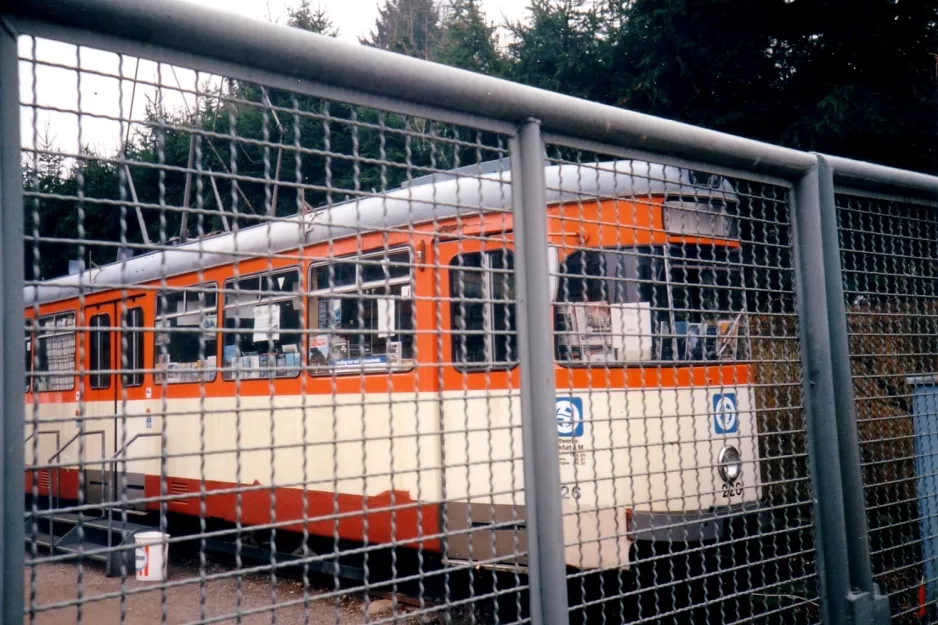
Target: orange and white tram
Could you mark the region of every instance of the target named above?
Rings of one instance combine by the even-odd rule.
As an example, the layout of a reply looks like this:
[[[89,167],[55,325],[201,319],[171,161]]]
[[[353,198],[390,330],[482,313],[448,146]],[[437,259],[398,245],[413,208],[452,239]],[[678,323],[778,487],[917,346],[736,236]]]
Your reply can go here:
[[[513,555],[523,518],[519,381],[516,359],[510,174],[484,172],[468,177],[431,175],[392,192],[204,238],[26,288],[27,432],[42,432],[26,447],[28,472],[26,490],[69,500],[158,510],[162,502],[169,512],[253,525],[278,522],[313,535],[446,551],[448,558],[485,560]],[[759,498],[751,367],[746,363],[745,304],[733,185],[721,178],[654,164],[623,161],[545,168],[553,300],[557,415],[544,415],[543,427],[557,427],[568,565],[581,568],[627,568],[630,541],[644,531],[651,540],[699,538],[718,510],[746,508]],[[493,540],[487,524],[502,523]],[[107,476],[116,467],[126,477]]]

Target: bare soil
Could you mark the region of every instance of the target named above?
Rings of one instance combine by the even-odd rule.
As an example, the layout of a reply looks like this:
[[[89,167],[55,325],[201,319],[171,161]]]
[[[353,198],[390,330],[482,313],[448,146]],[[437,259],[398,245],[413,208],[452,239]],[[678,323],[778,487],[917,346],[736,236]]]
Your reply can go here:
[[[303,581],[295,579],[278,579],[273,585],[268,573],[242,575],[239,608],[236,577],[228,577],[201,583],[198,564],[170,566],[168,587],[159,583],[139,582],[131,576],[122,582],[120,577],[105,577],[103,566],[88,562],[80,568],[75,562],[28,565],[24,570],[26,615],[23,623],[42,625],[64,625],[70,623],[105,625],[113,623],[146,624],[209,622],[214,623],[283,624],[341,625],[366,622],[364,597],[359,594],[343,595],[337,598],[317,599],[317,595],[331,592],[328,586],[309,587],[304,601]],[[212,576],[230,570],[218,564],[208,563],[205,573]],[[402,605],[399,613],[411,609]]]

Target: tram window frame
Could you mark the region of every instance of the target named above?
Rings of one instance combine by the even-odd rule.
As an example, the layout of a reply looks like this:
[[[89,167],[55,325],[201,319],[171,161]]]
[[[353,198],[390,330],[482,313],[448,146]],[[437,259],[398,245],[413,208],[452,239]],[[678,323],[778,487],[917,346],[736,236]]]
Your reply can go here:
[[[25,392],[29,393],[33,386],[32,382],[33,364],[34,353],[33,355],[34,335],[33,320],[29,317],[26,321],[24,342],[25,360]]]
[[[667,305],[655,303],[659,314],[655,321],[654,332],[656,336],[655,357],[662,362],[713,363],[727,363],[747,360],[749,356],[747,291],[743,269],[741,249],[729,246],[675,245],[664,245],[661,253],[662,263],[656,271],[656,282],[668,284],[669,300]],[[686,328],[707,324],[710,329],[693,337]],[[706,307],[703,302],[706,295],[712,304]],[[713,306],[712,301],[724,298],[719,305]],[[693,345],[692,338],[698,338],[697,344]]]
[[[121,361],[118,366],[122,371],[122,386],[128,388],[142,386],[144,375],[143,370],[145,366],[144,361],[144,312],[142,307],[132,307],[127,309],[121,328],[122,335],[129,339],[121,342]],[[131,368],[130,372],[123,371],[125,361]],[[123,348],[125,343],[132,353],[128,356]]]
[[[517,328],[517,314],[514,273],[514,250],[503,249],[466,252],[455,255],[449,263],[449,325],[451,356],[451,364],[457,371],[466,372],[493,371],[508,371],[514,369],[519,363]],[[468,307],[481,307],[483,328],[479,329],[459,329],[460,318],[465,322]],[[460,294],[460,274],[476,273],[483,279],[479,284],[480,298],[466,295],[464,277],[462,281],[463,290]],[[476,361],[464,360],[464,352],[468,354],[468,338],[481,336],[484,359]],[[494,328],[499,316],[506,320],[508,326],[502,329]],[[502,255],[501,267],[492,266],[492,259]],[[479,265],[468,265],[465,260],[479,258]],[[504,360],[498,360],[500,351],[506,355]],[[499,315],[497,306],[504,307],[504,312]],[[495,280],[498,275],[505,276],[506,280]],[[499,342],[505,343],[500,349]]]
[[[414,320],[416,313],[414,255],[411,246],[402,246],[356,256],[342,257],[329,262],[317,262],[310,265],[307,321],[308,335],[306,366],[311,376],[379,374],[398,373],[412,370],[416,365],[416,332]],[[394,327],[355,328],[342,326],[347,325],[342,311],[353,307],[369,308],[367,318],[377,324],[383,307]],[[334,309],[340,313],[339,328],[321,328],[322,319],[329,317]],[[334,365],[328,361],[334,347],[342,357]],[[371,344],[366,348],[374,353],[366,355],[362,341],[365,336],[371,337]],[[383,338],[384,352],[373,352]],[[357,357],[350,356],[354,347],[360,351]],[[357,313],[350,322],[364,320]],[[322,280],[327,286],[318,288]],[[366,361],[371,357],[376,358],[374,362]],[[394,303],[381,305],[380,301]],[[329,308],[338,302],[338,308]],[[312,363],[315,354],[318,363]],[[356,337],[360,343],[352,344]],[[369,305],[374,301],[374,311]]]
[[[558,262],[556,273],[552,278],[552,292],[551,296],[553,323],[554,359],[558,365],[569,368],[622,368],[656,362],[654,355],[655,338],[652,324],[656,312],[652,303],[656,287],[653,281],[657,257],[653,246],[637,245],[617,247],[569,248],[565,257]],[[612,320],[612,306],[628,307],[635,316],[628,322],[621,318],[618,322]],[[625,333],[625,323],[642,326],[648,323],[649,327],[638,334]],[[616,357],[616,349],[633,353]],[[585,327],[597,329],[597,325],[602,328],[595,335]],[[629,344],[629,338],[639,342]]]
[[[154,325],[154,382],[159,384],[207,383],[215,380],[217,371],[219,309],[218,304],[218,284],[214,282],[175,287],[156,293]],[[167,361],[165,368],[161,360],[165,352],[161,342],[162,336],[168,334],[170,342],[174,336],[179,336],[183,334],[176,331],[164,332],[161,322],[185,317],[194,314],[201,313],[200,323],[204,325],[209,318],[205,313],[214,310],[214,333],[207,324],[200,333],[204,336],[211,335],[211,339],[206,339],[204,352],[205,362],[204,366],[198,361]],[[176,298],[179,294],[183,296],[183,312],[166,313],[162,310],[164,299]],[[214,304],[194,309],[189,309],[187,303],[190,297],[197,302],[200,295],[214,299]],[[170,364],[185,365],[199,364],[199,366],[169,368]],[[171,379],[173,375],[180,376],[180,379]],[[166,371],[172,371],[172,375],[166,375]]]
[[[59,392],[72,390],[75,386],[77,346],[76,312],[69,311],[40,317],[35,329],[36,355],[34,366],[34,389],[38,392]],[[44,348],[46,342],[56,337],[68,337],[72,338],[69,346],[66,338],[65,350],[70,351],[61,359],[63,363],[67,360],[71,363],[68,369],[48,369],[48,355]],[[67,386],[63,383],[52,386],[52,380],[69,381]],[[68,371],[67,374],[55,374],[56,371]],[[46,326],[47,321],[52,321],[52,326]],[[60,320],[67,322],[60,324]]]
[[[272,372],[277,379],[297,377],[303,367],[302,354],[304,334],[302,273],[300,267],[290,267],[254,273],[225,281],[222,303],[222,376],[225,381],[261,379],[269,379]],[[237,336],[245,334],[255,334],[253,328],[229,327],[229,311],[250,306],[254,308],[260,305],[280,307],[279,320],[284,318],[283,307],[292,303],[296,312],[297,327],[284,330],[278,320],[278,338],[272,341],[275,350],[293,344],[280,339],[283,335],[296,337],[296,352],[274,352],[274,364],[270,366],[270,353],[248,352],[240,348]],[[295,274],[294,290],[273,296],[273,283],[278,277]],[[252,301],[245,300],[229,303],[228,298],[240,293],[255,294],[257,298]],[[248,283],[258,281],[257,288],[233,287],[235,283]],[[296,353],[295,364],[287,364],[287,353]],[[267,345],[269,350],[271,340],[261,342],[251,341],[254,345]],[[239,359],[240,367],[228,362],[229,357]],[[233,353],[225,354],[229,347],[234,347]],[[278,363],[282,355],[284,364]]]
[[[677,306],[674,295],[707,285],[687,280],[688,272],[706,269],[740,280],[739,284],[713,285],[714,289],[722,288],[732,296],[745,297],[740,260],[732,258],[739,250],[730,246],[688,246],[666,244],[578,249],[559,263],[552,298],[554,313],[554,360],[561,366],[572,368],[620,368],[663,365],[690,366],[709,364],[722,365],[747,359],[748,352],[745,303],[738,305],[728,302],[725,307],[713,309],[713,320],[679,318],[703,311],[696,307]],[[608,330],[599,330],[595,335],[570,328],[567,312],[574,308],[592,309],[593,304],[638,306],[632,310],[640,317],[634,323],[644,328],[639,334],[619,332],[620,325],[607,317]],[[585,337],[597,345],[595,359],[579,356],[566,358],[561,345],[563,336]],[[639,357],[607,357],[614,348],[614,339],[637,338]],[[572,258],[594,255],[603,259],[598,266],[604,270],[603,274],[586,272],[582,264],[579,272],[567,269]],[[616,261],[615,274],[609,273],[608,257],[637,258],[627,266]],[[575,291],[584,298],[567,299],[571,283],[584,282]],[[671,320],[676,320],[683,332],[670,330]],[[675,270],[684,270],[684,278],[678,280]],[[724,356],[721,345],[733,347]],[[700,250],[700,258],[688,253],[693,250]],[[720,334],[723,327],[733,333]],[[601,292],[603,300],[594,298]],[[715,258],[725,253],[726,259]],[[683,294],[682,302],[690,297]]]
[[[89,322],[89,369],[90,389],[95,390],[108,390],[111,385],[112,369],[111,364],[113,329],[111,325],[110,314],[106,313],[91,315]]]

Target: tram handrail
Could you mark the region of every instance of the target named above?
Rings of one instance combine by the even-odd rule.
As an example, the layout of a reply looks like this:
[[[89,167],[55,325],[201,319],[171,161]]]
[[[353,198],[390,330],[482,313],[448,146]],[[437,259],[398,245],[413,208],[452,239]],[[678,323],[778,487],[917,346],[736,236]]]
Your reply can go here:
[[[79,431],[63,445],[59,447],[53,456],[51,456],[47,462],[50,463],[57,459],[73,442],[84,436],[95,434],[101,435],[102,439],[102,449],[104,448],[105,438],[105,431],[101,429],[99,430],[95,430]]]

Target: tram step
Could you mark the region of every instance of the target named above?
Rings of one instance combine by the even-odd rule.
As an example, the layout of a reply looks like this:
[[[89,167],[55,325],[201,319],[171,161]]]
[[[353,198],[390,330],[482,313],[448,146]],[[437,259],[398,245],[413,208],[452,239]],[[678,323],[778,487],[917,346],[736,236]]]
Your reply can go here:
[[[31,542],[40,547],[51,549],[53,553],[81,554],[82,558],[105,563],[105,569],[108,576],[120,575],[122,563],[125,571],[134,571],[134,534],[140,531],[149,531],[155,529],[153,526],[130,522],[122,522],[119,516],[109,518],[96,516],[92,517],[73,513],[60,513],[50,516],[41,516],[26,520],[25,540],[29,551]],[[33,534],[34,523],[39,532]]]
[[[107,545],[89,541],[57,546],[57,550],[62,552],[74,554],[80,554],[84,558],[102,562],[108,562],[111,553],[113,553],[112,548],[108,548]]]
[[[38,547],[46,548],[47,549],[51,547],[55,538],[52,534],[39,532],[34,535],[27,528],[26,537],[27,544],[31,542]],[[29,555],[29,550],[27,546],[27,555]]]
[[[104,517],[97,517],[81,516],[80,523],[82,528],[86,528],[103,531],[119,532],[124,534],[152,530],[152,526],[129,522],[123,522],[119,514],[115,514],[111,519]],[[64,513],[51,516],[51,521],[56,524],[60,523],[66,526],[73,526],[77,527],[79,524],[79,515],[72,513]]]

